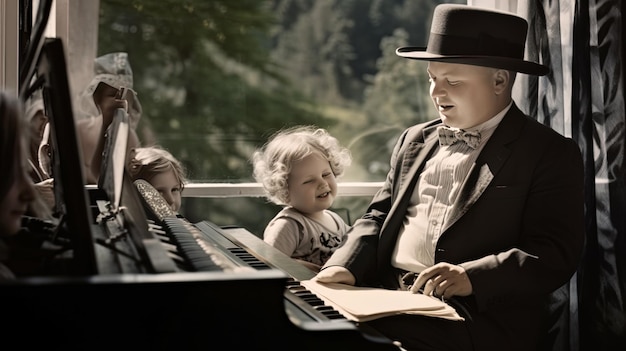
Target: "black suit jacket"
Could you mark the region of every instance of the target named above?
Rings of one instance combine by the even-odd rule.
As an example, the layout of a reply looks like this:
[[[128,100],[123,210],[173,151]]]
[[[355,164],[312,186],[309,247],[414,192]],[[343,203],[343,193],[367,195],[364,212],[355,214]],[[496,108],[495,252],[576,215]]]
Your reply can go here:
[[[453,208],[453,214],[436,245],[435,262],[447,262],[460,265],[466,270],[473,287],[473,294],[463,299],[473,318],[468,324],[477,350],[506,349],[534,350],[541,326],[542,305],[549,293],[566,283],[576,270],[581,257],[584,241],[583,162],[579,148],[573,140],[526,116],[513,104],[479,155],[462,187],[461,193]],[[417,179],[425,163],[438,148],[438,139],[433,127],[441,124],[441,119],[408,128],[399,139],[391,156],[391,168],[383,186],[374,197],[365,215],[355,222],[343,246],[335,252],[325,266],[339,265],[347,268],[356,278],[357,285],[397,288],[397,272],[391,265],[391,255]]]

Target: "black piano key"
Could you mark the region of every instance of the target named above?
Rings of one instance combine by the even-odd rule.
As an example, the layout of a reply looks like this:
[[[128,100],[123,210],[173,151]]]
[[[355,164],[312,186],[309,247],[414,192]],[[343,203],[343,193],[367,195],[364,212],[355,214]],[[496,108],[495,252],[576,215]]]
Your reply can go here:
[[[321,312],[333,311],[335,309],[332,307],[327,305],[324,305],[320,306],[316,306],[315,309]]]
[[[188,267],[190,267],[189,271],[219,271],[228,270],[234,268],[233,264],[225,258],[221,252],[205,239],[200,230],[183,218],[177,217],[168,217],[163,219],[163,226],[170,243],[174,245],[178,248],[177,252],[186,262]]]
[[[320,313],[326,318],[330,320],[348,320],[345,316],[331,306],[326,305],[324,301],[312,292],[303,286],[297,281],[293,280],[295,281],[287,282],[286,287],[289,292],[296,296],[315,310]]]

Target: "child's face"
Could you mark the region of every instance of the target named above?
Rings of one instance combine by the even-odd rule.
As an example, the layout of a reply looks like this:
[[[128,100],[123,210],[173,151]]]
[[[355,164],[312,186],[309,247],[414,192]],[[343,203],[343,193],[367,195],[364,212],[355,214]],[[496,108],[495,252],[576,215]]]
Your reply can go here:
[[[169,170],[157,174],[150,179],[150,184],[161,194],[164,199],[170,206],[173,211],[179,211],[181,206],[181,189],[179,181],[177,179],[173,170]]]
[[[21,227],[21,223],[22,217],[26,212],[30,203],[34,200],[35,192],[34,188],[28,177],[21,166],[15,168],[15,180],[5,196],[0,201],[0,234],[5,235],[12,235],[17,233]]]
[[[337,193],[337,185],[335,177],[328,161],[318,153],[314,153],[291,165],[292,169],[289,175],[288,183],[289,199],[288,204],[300,211],[306,214],[312,214],[320,212],[328,208],[332,205]]]

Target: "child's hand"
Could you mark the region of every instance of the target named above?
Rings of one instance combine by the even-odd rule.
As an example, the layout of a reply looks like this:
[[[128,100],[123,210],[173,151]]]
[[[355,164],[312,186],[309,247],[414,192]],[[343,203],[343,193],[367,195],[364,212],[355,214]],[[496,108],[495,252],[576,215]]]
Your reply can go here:
[[[313,279],[321,283],[341,283],[349,285],[355,285],[356,280],[353,274],[347,269],[343,267],[339,266],[330,266],[320,271]]]

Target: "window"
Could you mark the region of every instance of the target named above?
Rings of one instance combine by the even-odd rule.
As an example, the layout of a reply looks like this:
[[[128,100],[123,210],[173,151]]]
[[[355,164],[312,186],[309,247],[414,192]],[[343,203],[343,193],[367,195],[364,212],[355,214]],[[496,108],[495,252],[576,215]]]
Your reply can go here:
[[[159,144],[173,153],[186,166],[191,183],[233,185],[253,182],[250,158],[255,148],[261,146],[269,135],[281,128],[301,124],[313,124],[327,129],[352,151],[354,162],[339,182],[372,182],[376,185],[383,181],[389,168],[389,156],[399,133],[408,126],[435,117],[428,94],[426,67],[423,62],[402,59],[394,54],[398,46],[426,44],[433,7],[442,2],[462,2],[466,1],[404,0],[323,1],[259,0],[216,1],[196,0],[134,1],[100,0],[98,10],[89,2],[67,8],[69,60],[79,57],[84,64],[73,64],[69,71],[73,93],[78,94],[91,78],[85,70],[96,56],[114,52],[127,52],[133,72],[134,84],[144,111],[137,129],[143,145]],[[241,225],[259,236],[268,220],[279,210],[263,198],[243,196],[207,197],[189,196],[190,190],[184,199],[181,213],[193,221],[209,219],[220,225]],[[335,208],[351,222],[362,214],[371,197],[371,191],[365,196],[339,196]],[[81,110],[75,107],[75,114],[79,119]]]

